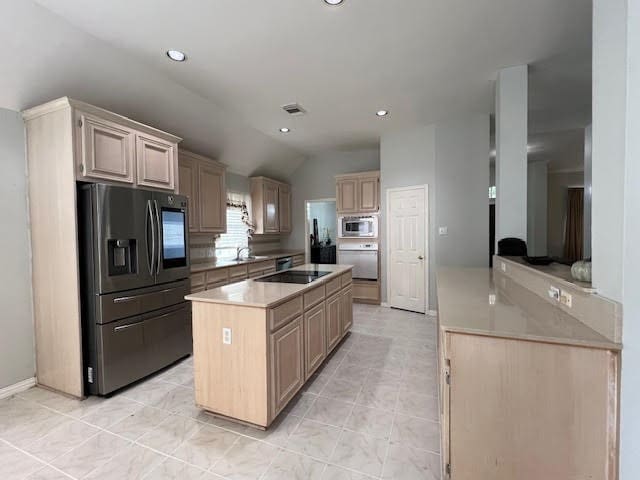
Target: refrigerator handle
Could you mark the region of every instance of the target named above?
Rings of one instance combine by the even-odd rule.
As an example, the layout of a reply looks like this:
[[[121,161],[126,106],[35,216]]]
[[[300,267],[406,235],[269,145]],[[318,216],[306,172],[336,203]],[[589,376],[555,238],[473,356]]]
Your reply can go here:
[[[161,242],[161,230],[160,215],[157,200],[154,200],[154,204],[156,217],[157,233],[158,250],[157,254],[156,275],[158,275],[160,271],[161,247],[162,249]]]
[[[153,275],[153,268],[155,260],[155,248],[156,244],[155,239],[155,230],[153,222],[153,212],[151,206],[151,200],[147,200],[146,223],[146,232],[145,239],[147,246],[147,262],[150,275]],[[151,227],[151,259],[149,259],[148,250],[149,252],[149,238],[148,234],[149,226]]]

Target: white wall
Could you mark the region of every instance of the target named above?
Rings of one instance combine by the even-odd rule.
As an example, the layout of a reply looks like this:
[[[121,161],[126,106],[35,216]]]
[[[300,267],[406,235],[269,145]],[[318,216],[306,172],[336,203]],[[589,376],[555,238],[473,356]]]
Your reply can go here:
[[[429,307],[433,309],[436,305],[435,294],[435,230],[433,226],[435,222],[436,177],[435,136],[435,125],[428,125],[415,128],[410,130],[387,134],[381,136],[380,153],[381,185],[381,207],[382,217],[380,231],[381,277],[381,284],[382,300],[386,301],[387,284],[386,253],[385,249],[386,241],[385,235],[386,229],[386,192],[388,188],[393,188],[427,184],[429,188],[429,206],[428,217],[429,239]]]
[[[335,183],[335,176],[340,174],[380,170],[380,153],[378,149],[358,149],[360,150],[331,151],[308,158],[289,178],[292,189],[292,219],[293,231],[288,237],[284,237],[282,243],[285,248],[305,249],[305,224],[306,220],[305,201],[310,200],[328,198],[335,198],[336,194]]]
[[[585,258],[591,258],[592,228],[592,128],[590,124],[585,129],[584,160],[584,227],[583,250],[583,254]]]
[[[26,171],[24,126],[20,113],[0,108],[0,163],[3,168],[3,180],[0,189],[0,217],[2,224],[2,232],[0,239],[0,303],[2,310],[0,318],[0,389],[34,376],[35,372],[34,338],[33,325],[31,274],[26,188]]]
[[[622,300],[623,251],[621,245],[623,230],[624,173],[626,114],[626,91],[627,19],[626,0],[594,0],[593,35],[593,64],[592,139],[592,234],[593,284],[605,296],[618,301]]]
[[[528,163],[527,186],[527,251],[529,256],[542,256],[547,255],[547,232],[548,198],[547,190],[548,178],[548,170],[546,161],[537,161]]]
[[[429,184],[429,309],[435,309],[437,305],[436,292],[436,270],[438,265],[479,266],[489,266],[489,205],[488,198],[489,176],[489,115],[469,114],[433,125],[423,126],[410,130],[383,135],[381,139],[381,165],[382,213],[386,212],[386,189],[425,184]],[[386,301],[386,256],[382,257],[382,296]],[[437,236],[438,226],[448,226],[448,236]],[[386,255],[385,239],[382,235],[382,254]]]

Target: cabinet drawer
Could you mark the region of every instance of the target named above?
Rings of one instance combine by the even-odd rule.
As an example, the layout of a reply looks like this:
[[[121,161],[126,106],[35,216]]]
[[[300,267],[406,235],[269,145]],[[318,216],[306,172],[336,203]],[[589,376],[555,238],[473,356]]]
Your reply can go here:
[[[238,266],[231,267],[227,270],[229,270],[229,279],[231,280],[238,281],[238,279],[242,279],[247,278],[248,273],[247,266],[248,265],[240,265]]]
[[[293,266],[297,266],[302,265],[305,263],[305,256],[303,255],[296,255],[292,257],[292,260]]]
[[[303,297],[300,295],[270,310],[269,313],[270,327],[271,331],[275,330],[303,312]]]
[[[305,293],[304,294],[304,309],[306,310],[324,300],[325,296],[325,285],[320,286],[315,288]]]
[[[206,281],[207,285],[214,283],[217,283],[223,281],[227,281],[228,277],[228,269],[224,268],[217,269],[211,270],[206,272]]]
[[[200,273],[196,273],[191,275],[191,285],[192,289],[200,286],[204,286],[205,282],[205,274],[206,273],[202,272]]]
[[[353,282],[353,293],[354,299],[375,302],[379,302],[379,289],[378,282],[372,281],[373,282],[361,281],[357,281],[357,280]]]
[[[206,289],[206,290],[210,290],[216,288],[224,286],[229,284],[229,281],[227,280],[222,280],[218,282],[208,283],[207,282]]]
[[[341,280],[341,287],[344,287],[352,283],[352,273],[350,270],[349,272],[342,274],[340,278]]]
[[[341,287],[341,279],[340,277],[336,277],[326,283],[326,296],[328,297],[332,295],[338,291]]]
[[[276,267],[274,266],[271,268],[267,269],[263,271],[264,276],[265,275],[273,273],[276,273]]]
[[[193,294],[201,292],[206,290],[205,284],[200,286],[195,286],[197,287],[192,286],[191,289],[191,294]]]
[[[264,261],[251,264],[248,265],[248,268],[249,274],[261,272],[267,269],[274,268],[275,270],[275,260],[270,260],[268,261]]]

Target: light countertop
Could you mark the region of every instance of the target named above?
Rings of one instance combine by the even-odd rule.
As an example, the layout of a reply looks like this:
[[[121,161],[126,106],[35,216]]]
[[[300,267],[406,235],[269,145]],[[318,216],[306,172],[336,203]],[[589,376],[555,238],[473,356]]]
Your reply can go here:
[[[440,328],[446,331],[528,340],[571,345],[620,350],[622,345],[613,342],[570,315],[504,275],[487,268],[451,268],[439,268],[437,275],[438,312]]]
[[[248,264],[278,259],[280,258],[297,255],[304,255],[306,252],[299,250],[292,251],[286,251],[270,253],[265,253],[260,255],[256,258],[238,261],[228,260],[216,260],[192,263],[190,269],[191,273],[197,273],[210,270],[232,266]]]
[[[342,274],[351,271],[354,266],[350,265],[306,264],[294,268],[291,270],[314,270],[332,272],[308,284],[257,282],[252,279],[201,292],[188,295],[184,297],[189,301],[238,305],[261,308],[269,308],[281,303],[303,292],[314,288]]]

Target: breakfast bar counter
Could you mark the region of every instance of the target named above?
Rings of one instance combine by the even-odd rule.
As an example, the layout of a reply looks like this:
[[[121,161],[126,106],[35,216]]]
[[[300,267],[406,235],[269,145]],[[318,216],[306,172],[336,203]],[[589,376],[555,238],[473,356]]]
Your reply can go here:
[[[195,399],[198,406],[216,415],[262,428],[267,428],[351,329],[353,318],[352,265],[325,265],[307,264],[286,271],[193,294],[186,297],[192,304]],[[298,280],[306,283],[287,283]]]

